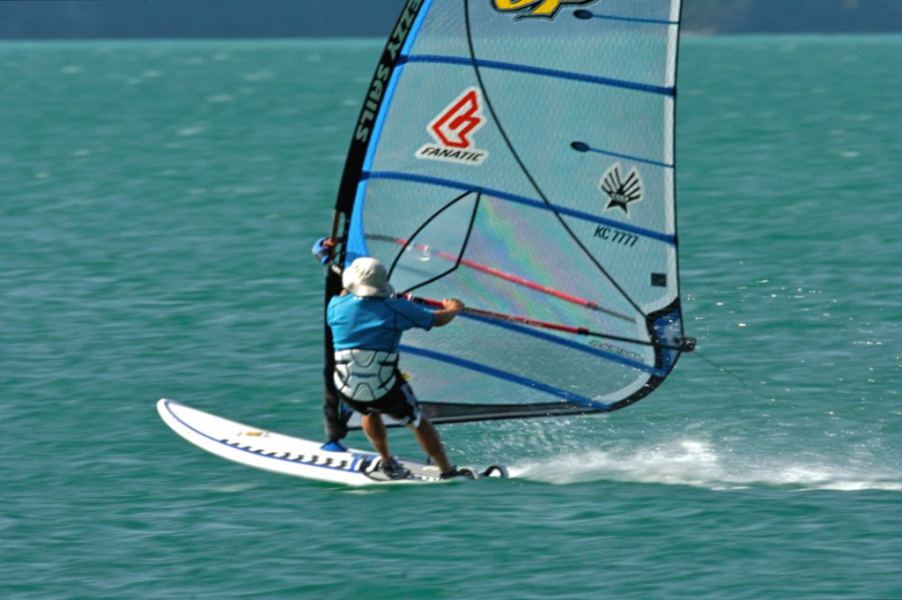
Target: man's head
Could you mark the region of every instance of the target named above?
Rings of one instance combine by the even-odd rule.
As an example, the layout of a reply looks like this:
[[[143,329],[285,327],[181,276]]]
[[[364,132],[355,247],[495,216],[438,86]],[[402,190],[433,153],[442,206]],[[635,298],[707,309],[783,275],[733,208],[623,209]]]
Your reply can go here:
[[[389,297],[395,292],[388,280],[388,274],[383,264],[377,259],[370,257],[361,257],[353,261],[343,272],[342,281],[343,287],[353,294],[360,297]]]

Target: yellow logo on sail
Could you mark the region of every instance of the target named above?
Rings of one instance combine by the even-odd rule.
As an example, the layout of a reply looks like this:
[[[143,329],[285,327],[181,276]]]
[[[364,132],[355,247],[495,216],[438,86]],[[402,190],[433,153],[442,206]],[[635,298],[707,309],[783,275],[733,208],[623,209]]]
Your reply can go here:
[[[550,19],[554,18],[560,9],[567,5],[587,5],[595,2],[598,0],[493,0],[495,9],[502,12],[520,12],[517,18],[538,17],[542,17]]]

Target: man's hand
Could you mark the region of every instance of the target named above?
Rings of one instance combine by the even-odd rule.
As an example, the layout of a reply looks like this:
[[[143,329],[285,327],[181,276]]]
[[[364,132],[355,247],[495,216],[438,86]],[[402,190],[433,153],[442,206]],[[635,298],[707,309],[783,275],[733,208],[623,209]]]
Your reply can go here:
[[[326,265],[332,257],[332,253],[335,246],[334,241],[329,238],[325,237],[317,240],[312,247],[312,253],[320,260],[321,264]]]
[[[465,306],[459,299],[445,299],[441,302],[444,307],[434,312],[434,326],[440,327],[446,325],[452,321],[458,314],[464,310]]]
[[[453,311],[455,315],[463,311],[465,307],[461,300],[454,298],[449,299],[443,299],[442,302],[443,307],[448,310]]]

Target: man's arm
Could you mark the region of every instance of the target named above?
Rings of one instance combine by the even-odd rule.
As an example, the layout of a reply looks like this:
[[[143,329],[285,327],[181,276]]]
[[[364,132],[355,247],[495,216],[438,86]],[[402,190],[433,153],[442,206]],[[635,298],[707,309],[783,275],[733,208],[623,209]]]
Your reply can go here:
[[[452,321],[458,314],[464,310],[465,306],[459,299],[444,299],[442,302],[444,308],[434,311],[434,317],[433,326],[438,327],[446,325]]]

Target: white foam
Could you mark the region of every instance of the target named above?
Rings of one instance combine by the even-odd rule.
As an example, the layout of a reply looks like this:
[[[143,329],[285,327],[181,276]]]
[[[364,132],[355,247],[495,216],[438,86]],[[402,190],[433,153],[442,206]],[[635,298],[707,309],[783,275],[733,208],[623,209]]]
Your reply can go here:
[[[737,454],[731,451],[720,453],[710,441],[685,439],[650,447],[622,448],[581,452],[568,452],[543,460],[515,464],[510,467],[511,476],[560,485],[606,480],[613,481],[693,486],[719,490],[774,486],[811,490],[859,491],[868,490],[902,491],[902,473],[877,472],[866,467],[851,467],[840,465],[806,463],[792,458],[765,459]]]

